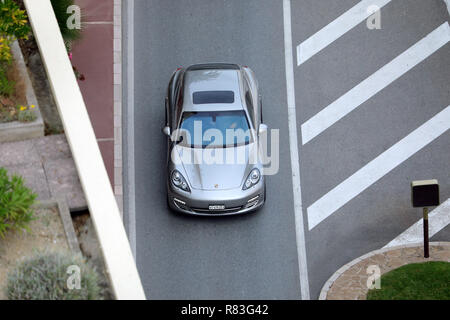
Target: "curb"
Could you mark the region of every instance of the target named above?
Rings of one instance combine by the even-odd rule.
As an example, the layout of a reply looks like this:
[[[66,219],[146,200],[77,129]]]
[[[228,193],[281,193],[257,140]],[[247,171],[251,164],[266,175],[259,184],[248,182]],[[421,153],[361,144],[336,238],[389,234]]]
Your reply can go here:
[[[0,124],[0,143],[20,141],[35,138],[39,138],[44,136],[44,122],[39,107],[38,103],[26,66],[21,50],[17,41],[14,41],[11,46],[11,51],[16,63],[17,69],[23,80],[25,85],[25,94],[28,105],[35,105],[36,107],[34,111],[37,117],[35,121],[28,123],[23,123],[16,121]]]
[[[319,300],[326,300],[328,292],[336,280],[345,272],[353,266],[360,262],[369,258],[376,255],[384,253],[390,251],[401,249],[422,246],[424,243],[413,243],[415,244],[410,244],[384,248],[372,251],[362,256],[351,261],[340,268],[327,280],[322,288],[319,296]],[[446,246],[450,247],[450,242],[430,242],[429,245],[432,246]]]
[[[66,201],[63,198],[53,199],[42,201],[40,201],[33,207],[43,209],[57,208],[59,212],[62,221],[66,236],[69,247],[71,251],[77,254],[81,254],[80,247],[76,236],[74,227],[72,221],[71,215]]]
[[[122,161],[123,157],[122,142],[122,61],[122,0],[114,0],[113,31],[114,69],[114,81],[113,85],[114,95],[114,161],[114,191],[119,209],[123,220],[123,168]]]

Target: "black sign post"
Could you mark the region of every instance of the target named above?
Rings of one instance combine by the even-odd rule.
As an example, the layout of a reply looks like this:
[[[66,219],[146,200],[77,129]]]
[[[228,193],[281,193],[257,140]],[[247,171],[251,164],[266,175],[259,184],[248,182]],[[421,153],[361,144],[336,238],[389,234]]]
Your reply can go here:
[[[429,208],[425,207],[423,209],[423,224],[424,244],[424,256],[425,258],[429,258],[429,235],[428,216],[428,209]]]
[[[411,183],[412,199],[412,203],[413,207],[423,207],[423,224],[424,246],[424,257],[429,259],[429,237],[428,214],[428,207],[435,206],[439,206],[439,186],[438,181],[434,179],[435,180],[430,180],[414,181]]]

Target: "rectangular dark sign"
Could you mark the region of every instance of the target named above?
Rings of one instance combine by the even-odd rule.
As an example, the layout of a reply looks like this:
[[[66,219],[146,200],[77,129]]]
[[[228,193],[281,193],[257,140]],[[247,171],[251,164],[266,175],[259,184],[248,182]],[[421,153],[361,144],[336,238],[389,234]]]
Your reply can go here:
[[[430,207],[439,205],[439,186],[436,180],[429,180],[427,181],[417,181],[412,183],[412,201],[413,207]]]

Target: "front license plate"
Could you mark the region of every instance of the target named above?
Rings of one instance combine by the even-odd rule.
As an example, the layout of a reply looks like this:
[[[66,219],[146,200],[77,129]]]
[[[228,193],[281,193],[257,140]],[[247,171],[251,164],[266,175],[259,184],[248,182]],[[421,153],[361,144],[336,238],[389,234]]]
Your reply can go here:
[[[209,205],[209,210],[223,210],[225,209],[225,205]]]

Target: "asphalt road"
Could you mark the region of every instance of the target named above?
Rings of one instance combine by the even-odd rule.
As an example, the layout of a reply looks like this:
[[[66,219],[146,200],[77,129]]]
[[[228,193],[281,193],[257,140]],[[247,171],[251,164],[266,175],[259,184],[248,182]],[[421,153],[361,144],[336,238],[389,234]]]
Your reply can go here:
[[[282,4],[272,1],[198,1],[135,1],[135,59],[138,66],[135,70],[136,193],[137,249],[137,263],[148,297],[152,299],[230,299],[272,299],[276,298],[297,299],[300,293],[295,237],[289,151],[289,144],[283,143],[280,148],[281,161],[279,174],[268,178],[267,186],[268,203],[260,212],[248,216],[213,219],[181,217],[168,212],[165,193],[165,138],[160,132],[164,119],[164,94],[170,75],[177,67],[206,62],[234,62],[250,66],[258,76],[264,99],[264,117],[270,128],[281,128],[280,137],[287,137],[287,117],[285,85]]]
[[[300,161],[304,208],[306,209],[328,192],[450,104],[450,44],[446,44],[428,58],[305,145],[299,145],[302,157]],[[441,185],[440,195],[443,200],[450,198],[450,131],[447,131],[357,196],[307,233],[308,264],[311,292],[311,297],[316,297],[324,283],[340,266],[368,252],[381,248],[421,218],[421,210],[411,208],[410,181],[437,178]],[[299,126],[448,20],[449,16],[443,1],[393,0],[381,9],[381,30],[369,30],[364,22],[360,24],[296,69],[295,74],[297,106],[297,122]],[[335,1],[331,0],[292,1],[293,28],[293,44],[299,44],[328,23],[360,1],[354,0]],[[435,241],[450,241],[450,225],[431,239]]]
[[[134,21],[124,21],[134,25],[134,120],[134,163],[125,163],[125,168],[135,165],[136,260],[147,296],[151,299],[300,299],[300,288],[294,215],[290,152],[288,124],[283,28],[283,2],[268,0],[183,0],[134,0]],[[448,43],[407,73],[306,144],[302,144],[301,125],[306,121],[449,19],[443,0],[394,0],[381,9],[382,26],[381,30],[369,30],[364,23],[359,24],[302,65],[294,67],[301,177],[304,221],[308,221],[307,208],[336,186],[450,104],[450,47]],[[280,171],[267,180],[267,203],[262,210],[252,215],[218,219],[182,217],[169,212],[166,205],[165,176],[165,138],[160,131],[164,121],[164,94],[171,74],[176,67],[205,62],[231,62],[250,66],[256,73],[262,91],[265,121],[269,127],[280,130]],[[447,131],[380,179],[310,230],[305,225],[308,268],[311,298],[317,298],[322,285],[336,269],[358,256],[385,245],[419,219],[421,212],[410,208],[410,180],[436,178],[440,179],[442,200],[450,197],[450,135]],[[292,38],[294,47],[316,32],[356,4],[358,0],[292,0]],[[447,225],[433,240],[450,240],[450,229]],[[131,197],[125,189],[125,202]]]

